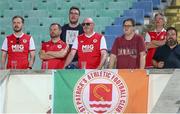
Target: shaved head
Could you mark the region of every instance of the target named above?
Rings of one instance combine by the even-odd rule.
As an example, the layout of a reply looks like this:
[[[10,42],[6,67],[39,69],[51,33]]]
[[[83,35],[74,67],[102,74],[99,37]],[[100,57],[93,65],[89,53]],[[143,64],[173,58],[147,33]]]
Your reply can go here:
[[[85,32],[85,34],[89,35],[93,34],[94,30],[94,24],[95,26],[93,19],[91,18],[85,18],[82,24],[84,32]]]
[[[93,19],[89,17],[87,19],[86,17],[83,21],[83,23],[94,23]]]

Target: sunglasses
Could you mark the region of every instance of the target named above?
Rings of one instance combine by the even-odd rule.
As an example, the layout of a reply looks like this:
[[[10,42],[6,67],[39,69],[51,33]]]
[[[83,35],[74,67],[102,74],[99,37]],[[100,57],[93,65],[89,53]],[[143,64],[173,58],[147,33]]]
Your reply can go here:
[[[82,26],[89,26],[93,23],[82,23]]]
[[[20,40],[19,42],[20,38],[16,38],[16,44],[20,44]]]
[[[71,15],[79,15],[79,13],[70,12]]]

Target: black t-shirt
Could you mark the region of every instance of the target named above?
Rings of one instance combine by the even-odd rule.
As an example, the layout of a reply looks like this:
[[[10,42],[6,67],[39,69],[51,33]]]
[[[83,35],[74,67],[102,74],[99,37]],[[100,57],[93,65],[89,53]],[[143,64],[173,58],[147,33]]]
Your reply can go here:
[[[80,23],[77,27],[73,28],[68,25],[70,24],[65,24],[62,28],[62,32],[60,37],[61,37],[62,40],[68,44],[69,44],[70,50],[71,48],[75,38],[77,38],[77,36],[83,33],[84,33],[82,25]],[[73,62],[77,61],[78,59],[77,52],[73,60]]]
[[[165,63],[164,67],[162,68],[180,68],[180,45],[178,45],[172,49],[167,45],[163,45],[163,46],[157,48],[157,49],[154,55],[153,59],[157,61],[157,62],[162,61]]]

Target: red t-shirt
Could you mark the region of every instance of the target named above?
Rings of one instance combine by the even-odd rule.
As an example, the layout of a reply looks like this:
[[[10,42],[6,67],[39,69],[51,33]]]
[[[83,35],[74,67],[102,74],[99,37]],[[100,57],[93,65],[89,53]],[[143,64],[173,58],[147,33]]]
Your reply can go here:
[[[12,35],[7,36],[7,42],[8,50],[7,52],[8,56],[7,69],[15,69],[13,68],[20,69],[27,69],[28,67],[29,62],[28,61],[28,56],[30,49],[29,51],[30,39],[32,37],[26,34],[24,34],[21,38],[15,39],[17,38],[13,35],[15,34],[10,34]],[[16,63],[13,63],[14,62]]]
[[[116,55],[117,59],[117,67],[115,68],[119,69],[134,68],[132,69],[139,68],[140,68],[140,52],[146,51],[145,50],[145,45],[143,37],[139,35],[135,34],[131,40],[126,40],[124,37],[124,35],[120,37],[116,38],[115,42],[114,43],[112,48],[111,53]]]
[[[148,32],[149,36],[150,34],[151,41],[154,40],[158,41],[163,40],[164,40],[166,35],[166,31],[162,31],[164,32],[160,32],[159,34],[156,32]],[[152,48],[148,49],[148,51],[146,57],[146,67],[151,67],[152,65],[152,59],[156,50],[156,48]]]
[[[62,69],[64,65],[65,61],[65,57],[63,58],[57,58],[44,60],[43,59],[41,68],[44,69],[48,68],[49,69]],[[57,41],[59,42],[53,43],[52,40],[50,40],[50,41],[42,43],[42,50],[46,51],[44,52],[51,51],[61,51],[61,50],[66,48],[67,45],[61,40]]]
[[[81,63],[82,62],[86,62],[86,68],[89,69],[96,69],[100,63],[101,57],[101,51],[100,47],[102,35],[97,33],[94,34],[94,35],[89,38],[86,37],[85,34],[79,35],[78,38],[78,65],[81,69],[82,68]]]

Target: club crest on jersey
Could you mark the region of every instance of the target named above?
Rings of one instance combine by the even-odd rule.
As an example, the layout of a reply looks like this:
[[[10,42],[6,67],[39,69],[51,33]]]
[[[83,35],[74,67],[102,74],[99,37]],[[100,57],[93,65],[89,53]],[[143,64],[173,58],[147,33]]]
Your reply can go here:
[[[49,44],[45,46],[47,47],[51,46],[49,45]]]
[[[27,43],[27,40],[25,39],[23,39],[23,43]]]
[[[85,41],[81,40],[80,43],[83,43]]]
[[[57,48],[60,49],[62,48],[62,45],[57,45]]]
[[[73,101],[77,112],[82,113],[123,113],[127,105],[128,101],[128,89],[126,84],[122,78],[117,74],[107,70],[95,70],[97,71],[92,71],[86,74],[79,79],[74,88],[73,97]]]
[[[95,39],[94,38],[93,43],[97,43],[97,39]]]
[[[11,43],[13,43],[12,39],[10,42]]]
[[[165,39],[164,38],[164,36],[161,36],[161,40]]]

